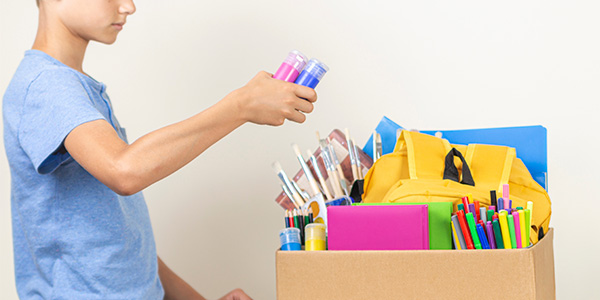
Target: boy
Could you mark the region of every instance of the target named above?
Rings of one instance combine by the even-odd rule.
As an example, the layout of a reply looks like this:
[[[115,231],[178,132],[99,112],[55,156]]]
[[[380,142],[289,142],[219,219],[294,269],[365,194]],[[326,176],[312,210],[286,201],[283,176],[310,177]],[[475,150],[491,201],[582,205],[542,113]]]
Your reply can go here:
[[[157,256],[146,205],[141,191],[184,166],[221,138],[246,122],[281,126],[285,119],[302,123],[305,119],[304,114],[312,111],[316,95],[313,89],[273,79],[267,72],[261,72],[240,89],[234,91],[210,108],[188,119],[147,134],[130,145],[114,114],[104,85],[85,74],[82,67],[85,50],[90,40],[112,45],[128,17],[136,11],[132,0],[39,0],[39,29],[32,50],[27,51],[4,96],[3,105],[5,147],[11,171],[11,202],[16,282],[19,296],[23,299],[163,299],[205,299],[164,264]],[[240,289],[231,292],[221,299],[251,299]]]

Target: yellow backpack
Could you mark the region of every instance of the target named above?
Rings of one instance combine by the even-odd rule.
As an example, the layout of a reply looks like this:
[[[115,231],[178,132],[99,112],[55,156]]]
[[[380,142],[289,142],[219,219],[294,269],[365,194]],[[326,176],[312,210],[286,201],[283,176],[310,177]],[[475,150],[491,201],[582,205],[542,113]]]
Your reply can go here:
[[[490,190],[497,190],[501,194],[503,184],[509,184],[513,207],[526,207],[528,201],[533,201],[532,228],[531,240],[537,243],[539,228],[543,228],[543,233],[547,232],[551,213],[551,203],[547,192],[534,180],[524,164],[516,155],[516,149],[504,146],[473,144],[467,145],[452,145],[446,140],[425,134],[403,130],[393,152],[378,159],[365,176],[363,202],[368,203],[384,202],[388,203],[399,202],[453,202],[455,211],[463,196],[473,194],[473,200],[478,200],[482,206],[490,206]],[[459,183],[459,170],[462,170],[462,179]]]

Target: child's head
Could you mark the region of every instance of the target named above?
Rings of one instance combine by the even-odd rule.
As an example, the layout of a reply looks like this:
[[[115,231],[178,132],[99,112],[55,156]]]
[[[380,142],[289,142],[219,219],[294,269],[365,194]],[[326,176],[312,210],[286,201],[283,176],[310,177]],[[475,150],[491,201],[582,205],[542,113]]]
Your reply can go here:
[[[133,0],[36,0],[40,10],[40,26],[50,26],[51,30],[62,29],[67,29],[63,32],[88,41],[96,41],[107,44],[112,44],[125,23],[127,16],[133,14],[136,10]]]

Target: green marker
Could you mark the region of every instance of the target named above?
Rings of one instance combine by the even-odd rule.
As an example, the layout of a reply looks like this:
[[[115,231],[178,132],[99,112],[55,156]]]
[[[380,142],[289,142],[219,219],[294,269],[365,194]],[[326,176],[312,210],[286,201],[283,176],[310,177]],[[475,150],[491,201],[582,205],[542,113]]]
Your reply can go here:
[[[466,214],[467,223],[468,223],[472,238],[473,238],[474,246],[477,249],[482,249],[481,243],[476,230],[474,218],[472,212],[471,214],[470,212]]]
[[[515,231],[514,218],[510,213],[508,216],[508,220],[509,230],[511,242],[512,249],[516,249],[517,248]]]
[[[488,221],[492,221],[493,220],[494,210],[489,209],[488,211],[487,209],[487,219]]]
[[[522,247],[528,247],[530,243],[530,239],[531,221],[531,212],[529,209],[525,209],[524,211],[525,217],[525,233],[527,245]]]
[[[464,204],[458,204],[457,207],[458,210],[460,210],[464,211]]]
[[[503,249],[505,248],[504,245],[501,231],[499,221],[498,219],[494,220],[493,221],[493,226],[494,234],[496,242],[497,249]]]

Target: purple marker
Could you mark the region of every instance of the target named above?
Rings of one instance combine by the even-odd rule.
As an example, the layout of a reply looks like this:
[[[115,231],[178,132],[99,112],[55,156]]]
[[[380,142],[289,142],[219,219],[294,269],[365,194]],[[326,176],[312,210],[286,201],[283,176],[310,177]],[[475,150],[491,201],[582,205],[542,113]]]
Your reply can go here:
[[[495,241],[495,238],[493,230],[493,226],[491,221],[488,221],[486,225],[486,229],[489,242],[491,250],[492,249],[497,249]]]
[[[292,50],[288,55],[277,71],[272,78],[294,83],[306,64],[308,60],[306,56],[297,50]]]
[[[509,201],[508,204],[508,209],[512,209],[512,200],[507,200]]]
[[[469,212],[471,212],[472,213],[475,220],[476,223],[477,221],[477,217],[476,217],[477,215],[475,211],[475,204],[473,203],[471,203],[467,206],[469,206]]]

